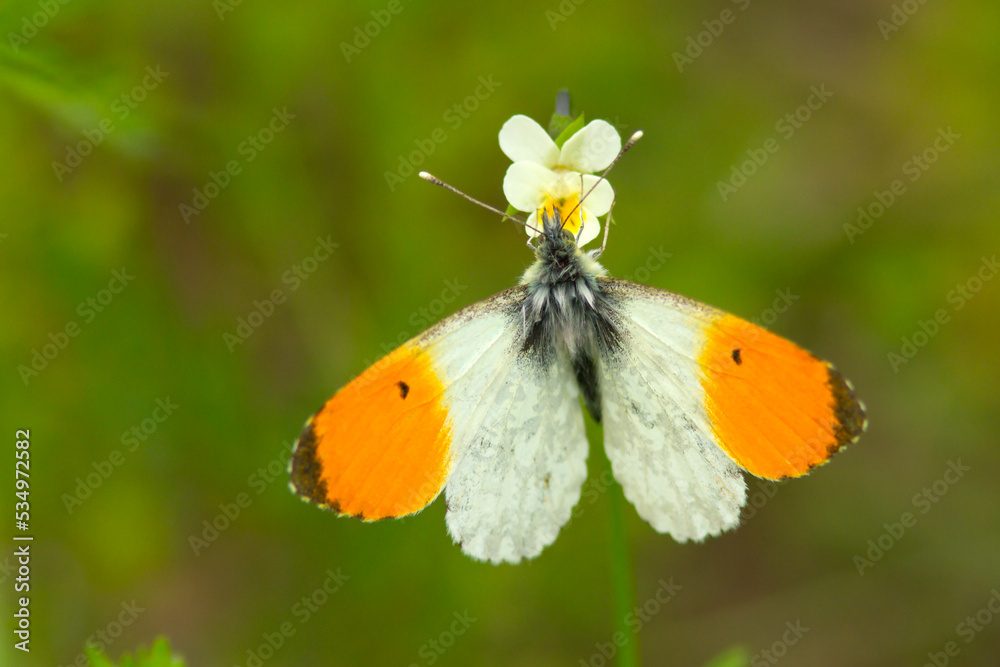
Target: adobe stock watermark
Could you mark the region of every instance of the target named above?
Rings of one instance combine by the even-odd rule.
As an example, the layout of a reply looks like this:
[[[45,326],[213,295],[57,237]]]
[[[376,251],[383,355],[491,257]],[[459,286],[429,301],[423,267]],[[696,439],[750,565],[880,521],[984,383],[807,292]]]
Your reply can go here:
[[[776,664],[788,654],[789,648],[796,645],[799,641],[810,629],[802,626],[801,621],[797,619],[794,623],[790,621],[785,622],[786,629],[779,639],[766,648],[761,650],[752,657],[750,663],[751,667],[768,667]]]
[[[393,18],[401,13],[405,8],[401,0],[389,0],[386,4],[384,9],[374,9],[369,12],[373,20],[355,26],[353,33],[353,38],[351,42],[342,41],[339,46],[347,64],[351,63],[352,59],[361,53],[361,51],[369,46],[391,22]]]
[[[305,624],[319,612],[350,578],[338,567],[335,571],[329,568],[323,573],[327,576],[322,583],[308,595],[302,597],[290,609],[290,616],[296,620],[300,627]],[[246,650],[246,659],[238,667],[260,667],[274,656],[296,632],[298,628],[291,620],[284,620],[275,631],[262,633],[260,644]]]
[[[236,7],[240,6],[243,2],[243,0],[213,0],[212,6],[215,11],[220,22],[225,21],[226,15],[235,11]]]
[[[585,4],[586,0],[561,0],[555,9],[548,9],[543,13],[551,29],[555,31],[559,25],[564,22],[581,6]]]
[[[844,223],[843,228],[849,242],[853,244],[856,238],[866,232],[907,190],[907,183],[901,178],[893,180],[886,190],[877,190],[873,192],[873,200],[865,206],[858,206],[856,223]],[[947,129],[939,128],[936,137],[930,146],[918,154],[914,154],[910,159],[903,163],[901,170],[904,177],[911,183],[918,181],[942,155],[950,149],[961,136],[948,125]]]
[[[744,524],[754,518],[757,514],[777,493],[781,487],[778,484],[771,480],[755,478],[756,490],[752,490],[748,491],[746,502],[743,508],[743,512],[740,521]]]
[[[32,348],[29,364],[20,364],[17,369],[22,382],[26,386],[50,365],[68,345],[71,339],[77,337],[82,331],[81,325],[75,320],[69,320],[60,330],[48,333],[46,342],[39,347]],[[103,312],[134,278],[125,267],[119,270],[113,270],[107,286],[78,304],[76,312],[82,319],[84,324],[90,324]]]
[[[666,265],[666,261],[673,256],[673,253],[665,252],[662,245],[657,247],[649,246],[646,260],[635,268],[631,273],[622,276],[623,279],[631,281],[643,283],[647,282],[652,275],[661,269]]]
[[[234,178],[242,173],[245,166],[250,164],[258,155],[274,141],[276,136],[287,128],[290,121],[298,116],[289,112],[285,106],[281,109],[273,108],[271,117],[265,125],[255,133],[247,136],[236,148],[236,157],[230,160],[218,171],[209,171],[208,180],[200,187],[194,187],[190,203],[180,202],[178,209],[185,224],[189,224],[192,218],[199,216],[220,193],[229,186]]]
[[[728,201],[729,197],[734,194],[775,154],[780,150],[783,144],[777,137],[771,136],[757,148],[751,148],[746,151],[747,159],[740,163],[731,166],[729,179],[717,181],[717,190],[723,202]],[[786,114],[775,123],[775,131],[785,143],[791,140],[795,135],[834,94],[826,88],[825,84],[811,86],[809,95],[803,104]]]
[[[277,306],[285,303],[289,294],[294,293],[316,272],[321,264],[328,260],[335,249],[339,248],[339,244],[332,242],[332,238],[329,234],[325,239],[318,236],[313,250],[301,260],[282,273],[282,284],[287,286],[287,292],[280,288],[273,289],[265,299],[253,301],[253,309],[245,316],[237,317],[236,326],[233,332],[226,331],[222,335],[222,339],[230,353],[234,352],[236,347],[246,342],[275,312]]]
[[[439,296],[431,301],[427,306],[421,307],[409,315],[408,322],[415,329],[400,331],[394,340],[381,343],[380,348],[386,356],[397,347],[428,327],[439,319],[442,314],[447,310],[447,306],[455,301],[460,294],[469,288],[456,278],[452,280],[446,279]],[[359,390],[370,381],[380,374],[385,361],[385,356],[377,360],[366,360],[363,365],[368,369],[358,378],[365,378],[365,382],[360,382],[356,385]]]
[[[418,649],[418,655],[421,659],[421,663],[412,663],[407,667],[420,667],[420,665],[434,665],[450,648],[454,646],[458,638],[465,634],[477,619],[471,616],[468,610],[460,613],[456,611],[452,615],[453,619],[447,629],[443,630],[438,636],[427,641]]]
[[[866,553],[853,556],[853,562],[860,576],[864,576],[865,571],[873,567],[890,550],[899,542],[909,529],[915,526],[919,517],[911,511],[904,511],[897,520],[891,523],[883,523],[884,532],[876,538],[868,540]],[[952,461],[948,461],[948,467],[940,478],[922,489],[911,498],[911,505],[921,515],[927,514],[948,492],[954,485],[958,483],[971,468],[962,464],[959,457]]]
[[[60,182],[82,164],[84,159],[88,156],[112,134],[117,130],[116,120],[120,122],[125,120],[169,74],[158,65],[154,67],[148,65],[145,69],[146,74],[140,83],[118,97],[110,105],[111,115],[103,117],[95,127],[81,131],[85,138],[74,144],[65,146],[65,158],[63,162],[54,160],[51,164],[57,179]]]
[[[893,34],[899,31],[920,8],[925,5],[928,0],[903,0],[903,2],[892,4],[892,10],[887,18],[880,18],[876,24],[884,40],[888,41]]]
[[[251,506],[254,499],[262,494],[275,482],[286,482],[288,465],[292,455],[292,443],[284,441],[277,456],[248,476],[246,483],[253,495],[245,491],[238,492],[231,502],[225,502],[218,505],[220,512],[209,519],[203,520],[200,534],[189,534],[188,542],[195,556],[199,556],[225,532],[242,515],[244,510]]]
[[[8,32],[7,36],[11,47],[15,54],[20,52],[21,47],[26,45],[58,14],[62,7],[68,4],[72,0],[39,0],[37,4],[39,11],[23,16],[19,32]]]
[[[18,565],[15,561],[11,561],[13,555],[9,553],[5,555],[3,560],[0,564],[0,584],[5,583],[13,575],[18,573]]]
[[[984,606],[973,615],[968,616],[956,625],[955,632],[965,645],[969,644],[995,620],[1000,613],[1000,590],[994,588],[989,591],[990,596]],[[957,641],[951,640],[944,644],[940,651],[931,651],[927,653],[928,660],[921,667],[945,667],[951,663],[951,659],[960,655],[962,647]]]
[[[790,288],[779,289],[775,292],[776,296],[770,307],[764,309],[758,316],[752,317],[740,325],[744,330],[743,337],[749,342],[756,341],[760,336],[760,328],[767,328],[774,324],[782,314],[786,313],[792,305],[799,300],[800,296],[792,293]]]
[[[624,618],[626,624],[634,634],[638,634],[652,618],[659,614],[665,605],[669,603],[682,589],[682,585],[674,583],[672,577],[668,580],[658,579],[659,586],[652,596],[642,604],[635,607]],[[620,630],[614,633],[609,642],[600,642],[595,644],[595,652],[587,659],[579,659],[579,667],[609,667],[620,649],[625,646],[629,638]]]
[[[109,647],[123,634],[125,628],[130,627],[145,609],[137,605],[137,601],[134,599],[129,602],[123,601],[120,606],[120,612],[106,626],[97,630],[86,638],[85,645],[103,653],[107,652]],[[74,660],[64,667],[86,667],[90,663],[85,653],[81,652]]]
[[[127,454],[133,453],[164,423],[170,418],[179,407],[168,396],[163,399],[156,399],[155,406],[149,416],[122,433],[120,440],[124,450],[115,449],[110,452],[107,458],[90,463],[93,470],[82,477],[77,477],[75,486],[72,493],[63,493],[61,499],[68,514],[72,515],[99,488],[108,480],[113,473],[125,463]]]
[[[448,140],[449,134],[443,127],[436,127],[430,132],[428,137],[414,140],[415,149],[405,155],[399,154],[397,168],[393,171],[384,171],[384,177],[391,192],[413,174],[439,146]],[[472,114],[480,108],[481,103],[488,99],[502,83],[494,80],[493,75],[478,76],[478,84],[470,95],[446,109],[442,115],[442,120],[451,131],[457,131]]]
[[[888,362],[894,373],[898,373],[902,367],[908,364],[940,331],[944,325],[950,322],[953,314],[963,309],[997,274],[1000,269],[1000,265],[995,254],[990,257],[983,256],[976,272],[964,281],[958,283],[947,294],[945,298],[950,310],[946,307],[938,308],[928,320],[918,320],[917,329],[910,334],[901,338],[901,345],[898,351],[890,351],[887,355]]]
[[[707,19],[702,22],[705,29],[697,33],[687,36],[685,52],[674,51],[672,57],[679,73],[683,73],[685,67],[694,63],[707,49],[711,47],[729,25],[734,23],[739,14],[731,8],[724,8],[717,19]],[[740,12],[744,11],[751,5],[751,0],[731,0],[737,7]]]

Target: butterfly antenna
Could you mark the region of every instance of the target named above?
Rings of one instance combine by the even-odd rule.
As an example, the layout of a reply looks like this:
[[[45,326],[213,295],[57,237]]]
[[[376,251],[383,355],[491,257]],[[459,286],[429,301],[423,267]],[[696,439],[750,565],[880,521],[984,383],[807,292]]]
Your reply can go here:
[[[567,219],[571,219],[573,214],[578,210],[585,200],[598,186],[601,182],[605,180],[607,175],[625,153],[641,139],[644,134],[642,130],[636,130],[629,138],[616,156],[605,170],[600,175],[598,179],[590,189],[582,195],[579,201],[570,212],[567,216]]]
[[[418,173],[422,179],[446,189],[479,206],[519,225],[532,229],[533,231],[540,232],[529,225],[525,222],[518,219],[495,207],[481,201],[463,192],[426,171],[422,171]]]

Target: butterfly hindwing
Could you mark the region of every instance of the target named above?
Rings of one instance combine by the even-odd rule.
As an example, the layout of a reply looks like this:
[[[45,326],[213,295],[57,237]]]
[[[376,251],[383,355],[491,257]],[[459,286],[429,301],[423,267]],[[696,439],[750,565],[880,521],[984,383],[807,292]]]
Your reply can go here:
[[[602,364],[601,386],[603,402],[605,448],[617,480],[640,515],[658,531],[668,533],[679,540],[700,539],[735,526],[747,491],[738,467],[715,442],[701,400],[696,358],[700,321],[691,311],[693,303],[675,295],[614,279],[602,280],[623,343]]]
[[[587,442],[578,391],[568,360],[534,350],[519,355],[506,378],[498,378],[482,393],[468,396],[469,403],[477,403],[477,438],[455,470],[446,488],[448,507],[446,521],[450,533],[466,553],[482,560],[514,562],[535,556],[554,540],[560,528],[568,521],[581,492],[586,473]]]

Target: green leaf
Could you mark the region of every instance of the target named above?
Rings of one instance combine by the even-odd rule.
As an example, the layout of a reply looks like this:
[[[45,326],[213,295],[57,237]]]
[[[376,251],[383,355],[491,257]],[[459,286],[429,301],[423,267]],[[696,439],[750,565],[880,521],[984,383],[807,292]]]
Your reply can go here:
[[[584,126],[585,122],[585,118],[583,113],[582,113],[564,128],[555,138],[556,145],[561,149],[563,145],[567,140]]]
[[[115,667],[113,663],[100,652],[92,647],[86,646],[84,649],[88,662],[91,667]]]
[[[117,667],[185,667],[182,659],[172,654],[167,641],[164,637],[159,637],[154,642],[152,646],[148,651],[142,647],[137,650],[134,658],[127,654],[122,657]],[[92,647],[86,646],[85,651],[91,667],[116,667],[104,654]]]
[[[748,667],[750,658],[748,650],[743,646],[734,646],[724,651],[705,663],[704,667]]]

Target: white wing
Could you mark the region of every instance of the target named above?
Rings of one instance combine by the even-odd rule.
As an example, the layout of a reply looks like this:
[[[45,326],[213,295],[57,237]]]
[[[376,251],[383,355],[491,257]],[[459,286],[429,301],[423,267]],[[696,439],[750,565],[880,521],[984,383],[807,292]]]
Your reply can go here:
[[[513,563],[536,556],[546,546],[552,543],[578,500],[586,473],[587,442],[577,386],[568,361],[553,350],[524,349],[525,334],[518,304],[524,298],[524,287],[517,287],[462,312],[427,333],[431,339],[424,343],[444,384],[454,456],[451,471],[445,485],[448,531],[464,552],[477,559]]]
[[[561,361],[540,366],[531,359],[518,358],[509,374],[481,395],[471,394],[463,408],[480,413],[471,444],[446,485],[448,508],[446,519],[450,534],[468,555],[484,560],[515,562],[533,557],[554,541],[559,530],[569,519],[573,507],[579,499],[586,472],[587,443],[576,385],[568,364]]]
[[[615,477],[640,515],[658,531],[671,534],[677,541],[700,540],[736,526],[746,497],[746,486],[739,468],[714,439],[702,399],[697,360],[702,344],[699,334],[717,311],[679,295],[615,279],[600,279],[608,294],[608,303],[624,341],[611,356],[602,360],[601,384],[605,446]]]

